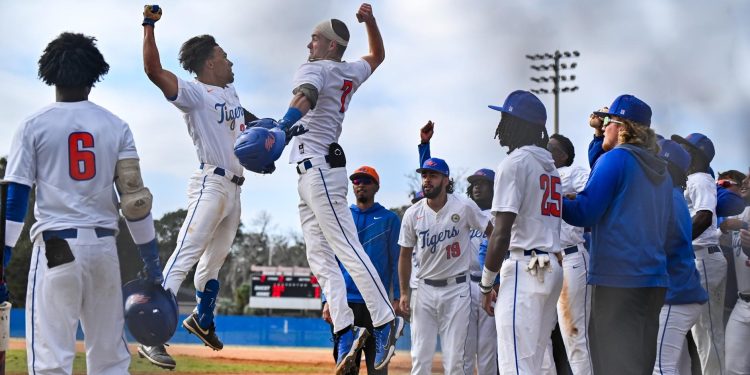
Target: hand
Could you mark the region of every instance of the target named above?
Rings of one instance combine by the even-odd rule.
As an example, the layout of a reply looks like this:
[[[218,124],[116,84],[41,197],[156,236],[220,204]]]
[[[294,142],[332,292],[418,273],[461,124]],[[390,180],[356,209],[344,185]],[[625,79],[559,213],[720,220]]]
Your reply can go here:
[[[595,129],[595,136],[603,136],[603,118],[592,113],[589,118],[589,126]],[[610,109],[605,106],[595,112],[606,112]]]
[[[410,296],[407,294],[402,294],[400,300],[400,308],[402,315],[409,316],[410,316]]]
[[[422,144],[424,144],[429,143],[434,133],[434,124],[432,121],[428,121],[426,125],[423,126],[420,130],[420,139]]]
[[[310,129],[306,129],[303,125],[299,124],[286,128],[285,130],[284,130],[286,134],[286,146],[291,141],[292,137],[301,135],[307,133]]]
[[[357,19],[359,23],[370,23],[375,21],[372,11],[372,6],[367,3],[363,3],[356,14]]]
[[[494,306],[497,299],[497,292],[494,287],[489,293],[482,295],[482,306],[489,316],[494,316]]]
[[[567,193],[569,194],[564,194],[564,197],[569,200],[575,200],[577,196],[577,194],[575,193]]]
[[[143,26],[149,25],[153,27],[157,21],[161,18],[162,14],[162,9],[157,5],[145,5],[143,13],[144,19],[142,25]]]
[[[329,306],[328,304],[324,302],[323,304],[322,315],[323,320],[329,323],[329,324],[333,324],[330,312]]]
[[[398,299],[396,299],[392,301],[392,307],[396,316],[404,316],[404,314],[400,307],[400,300]],[[408,316],[405,317],[408,318]]]

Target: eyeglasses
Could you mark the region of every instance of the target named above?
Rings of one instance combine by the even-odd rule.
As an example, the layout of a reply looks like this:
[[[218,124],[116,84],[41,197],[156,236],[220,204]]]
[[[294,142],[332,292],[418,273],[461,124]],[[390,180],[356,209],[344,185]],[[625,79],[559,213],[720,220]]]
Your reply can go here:
[[[621,121],[614,120],[608,116],[605,116],[603,120],[603,125],[602,125],[605,129],[610,123],[621,124],[619,125],[624,125],[625,123]]]
[[[353,185],[369,185],[374,183],[374,180],[371,178],[365,177],[362,177],[352,180]]]

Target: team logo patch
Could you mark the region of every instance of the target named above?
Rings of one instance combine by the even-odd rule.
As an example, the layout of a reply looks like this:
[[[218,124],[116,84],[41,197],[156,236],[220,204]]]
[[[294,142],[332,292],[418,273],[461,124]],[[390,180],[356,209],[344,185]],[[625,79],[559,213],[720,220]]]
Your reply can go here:
[[[267,138],[265,142],[265,150],[268,151],[272,148],[275,143],[275,138],[273,134],[269,133]]]
[[[437,165],[438,164],[434,161],[432,160],[428,160],[424,163],[428,166],[429,166],[433,167]]]
[[[128,302],[132,304],[144,304],[150,301],[150,297],[143,294],[133,294],[128,298]]]
[[[454,214],[451,216],[451,220],[455,223],[456,223],[460,220],[460,216],[458,214]]]

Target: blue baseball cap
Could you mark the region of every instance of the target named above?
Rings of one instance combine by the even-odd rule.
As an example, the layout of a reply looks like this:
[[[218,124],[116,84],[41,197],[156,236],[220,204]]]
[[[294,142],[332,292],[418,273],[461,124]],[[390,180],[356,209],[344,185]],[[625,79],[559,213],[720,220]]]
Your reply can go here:
[[[413,198],[411,199],[411,203],[413,204],[424,198],[424,193],[421,189],[420,191],[417,191],[413,192]]]
[[[671,138],[675,142],[686,145],[690,147],[703,153],[709,163],[711,162],[715,155],[715,149],[712,141],[706,136],[700,133],[693,133],[684,138],[678,135],[672,135]]]
[[[658,155],[664,159],[678,166],[683,172],[687,173],[691,160],[690,154],[681,147],[678,143],[671,140],[662,139],[657,142],[660,148]]]
[[[604,117],[607,116],[614,116],[621,117],[645,126],[650,128],[652,111],[649,105],[632,95],[625,94],[617,97],[609,108],[609,112],[593,112],[598,116]]]
[[[472,175],[467,178],[468,182],[471,184],[481,180],[485,180],[494,183],[495,174],[493,170],[485,168],[478,170]]]
[[[450,174],[448,164],[443,159],[437,158],[429,158],[423,163],[422,167],[416,170],[417,173],[421,173],[428,170],[435,171],[444,175],[448,178]]]
[[[489,105],[488,107],[495,110],[512,115],[528,122],[544,126],[546,122],[547,116],[545,107],[538,97],[530,92],[521,90],[516,90],[509,94],[502,106]]]

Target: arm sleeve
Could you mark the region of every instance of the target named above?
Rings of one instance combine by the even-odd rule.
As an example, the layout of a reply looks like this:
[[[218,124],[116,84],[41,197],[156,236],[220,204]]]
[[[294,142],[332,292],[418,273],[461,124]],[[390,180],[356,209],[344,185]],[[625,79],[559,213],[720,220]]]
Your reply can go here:
[[[398,270],[398,265],[400,253],[400,246],[398,245],[398,241],[400,229],[400,221],[395,213],[390,225],[391,226],[388,243],[389,249],[388,249],[390,256],[391,264],[389,264],[391,271],[392,277],[393,299],[400,299],[400,288]]]
[[[609,206],[614,197],[617,188],[620,184],[621,172],[624,167],[623,158],[621,154],[628,151],[610,151],[599,160],[592,171],[587,184],[583,191],[578,194],[574,200],[564,198],[562,215],[565,222],[574,226],[585,227],[592,226],[597,223]]]
[[[602,136],[594,136],[592,140],[589,145],[588,152],[589,165],[592,169],[598,158],[604,153],[603,146],[602,148],[604,137]]]
[[[19,184],[11,181],[8,187],[8,194],[5,204],[6,210],[5,214],[6,224],[6,228],[4,242],[4,246],[14,247],[19,238],[23,228],[23,224],[27,209],[30,192],[30,186]]]
[[[421,168],[424,163],[427,159],[431,158],[430,145],[429,143],[420,143],[418,146],[419,159],[419,163],[418,168]]]
[[[176,98],[167,98],[170,102],[183,112],[187,112],[201,104],[205,89],[199,83],[185,81],[178,77],[177,76],[178,86],[178,90]]]

